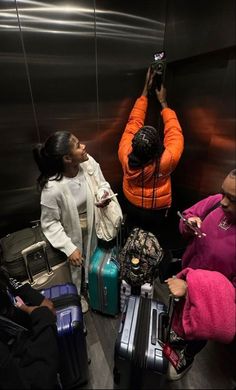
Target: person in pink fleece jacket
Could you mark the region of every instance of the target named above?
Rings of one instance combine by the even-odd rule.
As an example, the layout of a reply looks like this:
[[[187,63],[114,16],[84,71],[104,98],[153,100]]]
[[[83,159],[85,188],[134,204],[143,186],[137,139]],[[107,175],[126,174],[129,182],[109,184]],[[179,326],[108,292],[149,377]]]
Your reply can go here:
[[[182,265],[183,271],[175,277],[166,280],[171,293],[176,297],[185,299],[185,303],[180,303],[182,306],[182,326],[183,324],[183,318],[186,313],[186,301],[189,302],[188,289],[189,286],[188,277],[183,277],[185,269],[212,271],[211,277],[216,272],[221,274],[230,281],[233,287],[234,297],[234,307],[235,301],[236,275],[236,264],[235,260],[236,244],[236,169],[233,169],[226,177],[222,184],[221,193],[207,198],[199,202],[182,213],[188,222],[180,221],[180,231],[185,238],[190,241],[182,259]],[[180,326],[177,333],[172,330],[171,332],[173,345],[181,347],[179,351],[180,359],[176,369],[170,364],[168,375],[170,380],[175,380],[179,379],[191,368],[195,355],[202,350],[210,337],[205,336],[200,339],[200,329],[189,337],[184,332],[180,332]],[[205,299],[214,300],[210,286],[210,279],[208,279],[209,285],[209,289],[205,291]],[[199,228],[203,234],[200,236],[196,234],[195,227]],[[199,292],[203,287],[203,281],[198,280]],[[224,304],[225,298],[222,293],[222,305]],[[225,342],[220,339],[216,337],[214,339]]]

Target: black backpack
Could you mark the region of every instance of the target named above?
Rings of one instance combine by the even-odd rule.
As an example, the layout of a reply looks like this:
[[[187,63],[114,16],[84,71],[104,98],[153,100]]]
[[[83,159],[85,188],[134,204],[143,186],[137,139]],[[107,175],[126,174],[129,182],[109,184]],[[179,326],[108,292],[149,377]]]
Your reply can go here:
[[[132,286],[140,286],[145,283],[152,283],[158,274],[158,267],[163,257],[163,250],[154,234],[148,231],[138,228],[134,228],[129,235],[125,244],[123,248],[119,254],[120,272],[120,278],[128,283]],[[132,262],[131,262],[133,258],[139,259],[139,268],[138,272],[133,272]]]

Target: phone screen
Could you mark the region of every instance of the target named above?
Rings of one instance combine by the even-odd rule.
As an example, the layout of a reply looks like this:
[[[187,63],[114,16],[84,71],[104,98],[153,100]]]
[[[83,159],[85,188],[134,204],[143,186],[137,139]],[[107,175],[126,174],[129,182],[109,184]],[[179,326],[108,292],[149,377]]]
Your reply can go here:
[[[154,54],[154,60],[156,61],[161,60],[165,58],[165,52],[163,51],[159,52],[158,52]]]

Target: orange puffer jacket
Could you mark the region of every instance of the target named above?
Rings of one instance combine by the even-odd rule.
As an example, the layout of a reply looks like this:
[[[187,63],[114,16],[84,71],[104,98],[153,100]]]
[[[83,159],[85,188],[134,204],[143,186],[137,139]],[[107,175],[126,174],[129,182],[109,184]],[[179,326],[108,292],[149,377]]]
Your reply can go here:
[[[123,189],[125,197],[134,205],[140,207],[157,209],[162,208],[167,208],[171,206],[171,180],[170,176],[177,164],[182,154],[184,145],[184,140],[181,127],[174,111],[169,108],[164,108],[161,113],[164,121],[164,151],[161,157],[158,176],[155,180],[156,166],[156,162],[150,163],[143,168],[130,168],[128,164],[128,156],[132,151],[132,140],[134,136],[144,124],[147,109],[148,101],[147,97],[142,96],[137,99],[133,108],[130,114],[129,119],[119,145],[118,155],[123,169]]]

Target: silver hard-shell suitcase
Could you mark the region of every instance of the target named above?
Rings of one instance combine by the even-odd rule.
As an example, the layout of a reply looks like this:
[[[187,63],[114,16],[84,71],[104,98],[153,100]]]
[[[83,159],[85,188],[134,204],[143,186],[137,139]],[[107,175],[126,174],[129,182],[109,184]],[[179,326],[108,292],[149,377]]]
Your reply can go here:
[[[166,313],[166,308],[164,304],[160,302],[142,297],[131,295],[126,301],[122,316],[119,330],[115,345],[114,366],[114,387],[121,389],[156,389],[163,386],[168,366],[168,361],[163,355],[162,347],[158,341],[160,334],[161,320],[162,314]]]
[[[137,292],[138,293],[134,294],[134,289],[131,288],[133,287],[124,280],[121,280],[120,293],[120,311],[124,311],[123,310],[125,303],[129,296],[134,295],[138,295],[151,299],[153,298],[154,289],[152,284],[148,283],[146,283],[139,287]]]

